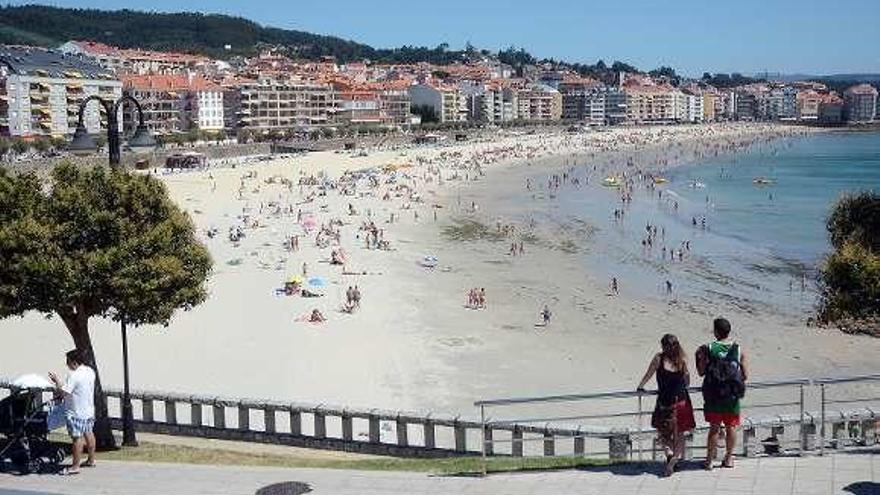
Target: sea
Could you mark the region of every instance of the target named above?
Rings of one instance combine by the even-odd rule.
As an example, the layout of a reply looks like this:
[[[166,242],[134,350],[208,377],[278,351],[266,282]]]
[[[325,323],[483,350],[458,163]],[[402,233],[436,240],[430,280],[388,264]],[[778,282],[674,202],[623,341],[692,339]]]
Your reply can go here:
[[[810,316],[817,302],[817,270],[830,248],[825,223],[831,208],[842,195],[862,190],[880,190],[880,132],[839,132],[820,133],[765,142],[732,154],[713,157],[670,169],[663,177],[669,182],[656,187],[663,192],[662,200],[646,191],[638,191],[623,221],[612,220],[608,204],[615,204],[617,191],[595,185],[602,178],[594,178],[590,194],[567,192],[559,197],[566,220],[557,216],[558,223],[580,218],[597,226],[581,256],[592,272],[605,279],[618,278],[620,290],[636,296],[657,297],[676,304],[723,309],[727,304],[748,312],[771,312],[794,318]],[[642,247],[647,225],[656,226],[663,232],[650,250]],[[684,262],[672,261],[662,255],[664,246],[677,252],[689,241]]]

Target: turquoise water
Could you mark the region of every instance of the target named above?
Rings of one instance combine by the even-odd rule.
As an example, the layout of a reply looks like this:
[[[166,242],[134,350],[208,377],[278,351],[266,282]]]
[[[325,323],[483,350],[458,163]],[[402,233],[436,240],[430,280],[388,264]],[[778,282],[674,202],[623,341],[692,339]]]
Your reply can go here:
[[[612,218],[613,209],[620,208],[617,190],[600,186],[602,172],[591,172],[593,164],[580,164],[574,175],[591,177],[590,187],[562,189],[544,219],[571,231],[579,220],[595,227],[582,254],[586,267],[601,280],[617,277],[626,293],[635,297],[652,297],[719,310],[729,305],[748,312],[774,312],[798,318],[811,313],[816,301],[815,282],[816,268],[829,248],[824,224],[832,204],[845,192],[880,188],[880,133],[830,132],[754,145],[737,153],[704,159],[663,172],[670,182],[661,186],[662,199],[642,185],[637,189],[622,221]],[[646,223],[656,227],[664,233],[650,250],[642,246]],[[686,240],[691,247],[684,260],[669,261],[661,249],[679,249]],[[756,185],[753,181],[760,176],[769,179],[772,184]],[[674,290],[667,292],[667,280]]]
[[[833,204],[843,193],[863,189],[880,189],[880,133],[836,132],[778,142],[753,148],[747,152],[677,169],[670,174],[670,189],[681,196],[695,214],[705,212],[715,233],[736,238],[756,246],[766,248],[779,257],[813,267],[829,249],[824,223]],[[757,187],[753,181],[758,177],[767,177],[774,183]],[[705,184],[705,188],[691,188],[693,180]]]

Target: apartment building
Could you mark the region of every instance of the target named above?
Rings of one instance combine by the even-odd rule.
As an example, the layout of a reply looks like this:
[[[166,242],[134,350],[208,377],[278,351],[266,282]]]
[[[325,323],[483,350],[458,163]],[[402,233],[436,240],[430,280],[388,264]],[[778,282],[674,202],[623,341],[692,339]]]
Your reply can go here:
[[[681,98],[670,87],[663,85],[631,85],[625,87],[627,102],[627,121],[638,124],[665,124],[674,123],[681,110]]]
[[[843,115],[845,100],[835,93],[829,93],[821,96],[818,108],[818,121],[823,124],[837,125],[844,122]]]
[[[590,116],[587,106],[588,97],[602,85],[599,82],[591,79],[564,79],[558,83],[557,89],[562,94],[562,118],[566,120],[575,120],[580,121],[589,120]]]
[[[860,84],[846,89],[843,96],[844,102],[844,117],[847,122],[856,123],[869,123],[874,121],[877,115],[878,90],[872,86],[867,84]]]
[[[328,84],[302,80],[263,78],[255,80],[243,80],[233,89],[227,89],[227,94],[230,90],[238,92],[236,118],[229,122],[233,128],[246,128],[259,131],[266,131],[280,129],[306,129],[317,126],[322,126],[335,122],[339,103],[337,92]]]
[[[79,106],[87,96],[97,95],[113,102],[122,95],[122,85],[111,72],[90,60],[42,48],[14,46],[0,46],[0,81],[2,85],[0,92],[0,135],[28,137],[33,136],[47,136],[62,137],[72,134],[77,127]],[[107,126],[107,116],[104,107],[96,102],[88,105],[84,114],[84,123],[89,133],[97,133]]]
[[[214,63],[209,58],[201,56],[174,52],[162,52],[134,49],[124,49],[92,41],[68,41],[58,48],[63,53],[91,58],[103,66],[119,74],[180,74],[194,70],[198,70]]]
[[[406,85],[392,83],[380,84],[377,91],[380,115],[383,124],[390,125],[403,125],[410,122],[411,112],[411,101]]]
[[[427,106],[432,107],[440,122],[461,122],[467,120],[468,112],[467,100],[458,87],[440,84],[417,84],[409,87],[408,92],[413,106]]]
[[[797,95],[797,117],[798,121],[811,122],[819,121],[820,105],[824,96],[813,90],[805,90],[799,92]]]
[[[460,88],[466,99],[468,110],[468,119],[476,122],[497,123],[513,121],[517,119],[517,92],[497,81],[493,81],[486,84],[472,85],[463,84]]]
[[[556,121],[562,119],[562,96],[559,91],[549,86],[543,84],[533,83],[517,91],[517,119],[531,121]]]
[[[208,80],[201,75],[187,74],[168,74],[122,75],[124,92],[139,101],[143,110],[145,123],[152,132],[158,135],[166,135],[196,129],[208,131],[221,131],[224,127],[224,113],[223,90],[220,85]],[[130,130],[137,126],[138,119],[135,108],[126,107],[124,114],[125,129]]]

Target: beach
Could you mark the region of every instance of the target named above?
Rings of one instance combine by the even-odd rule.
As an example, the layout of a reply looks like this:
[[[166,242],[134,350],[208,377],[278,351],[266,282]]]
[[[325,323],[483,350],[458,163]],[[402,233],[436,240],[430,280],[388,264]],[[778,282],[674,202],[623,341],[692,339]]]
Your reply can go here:
[[[471,414],[474,401],[482,398],[633,389],[664,333],[676,333],[688,351],[709,340],[712,317],[726,316],[749,355],[755,380],[873,371],[880,341],[807,326],[809,300],[786,313],[735,287],[717,297],[692,297],[685,288],[692,280],[729,279],[726,273],[701,261],[700,252],[713,226],[677,225],[659,213],[679,206],[657,195],[667,175],[677,167],[785,139],[796,139],[815,131],[772,124],[713,124],[709,125],[614,129],[571,133],[561,130],[483,134],[478,140],[344,152],[322,152],[239,165],[159,174],[176,202],[190,214],[214,261],[208,300],[191,311],[177,314],[168,328],[147,327],[130,330],[129,343],[133,388],[406,410]],[[60,320],[33,314],[0,322],[8,343],[0,351],[0,376],[63,369],[62,356],[72,344]],[[118,328],[113,322],[94,320],[90,324],[103,381],[112,387],[122,384]],[[657,273],[676,273],[673,289],[646,290],[643,276],[665,282]],[[648,235],[657,246],[639,246],[642,229],[664,228]],[[482,295],[484,304],[469,302],[470,290]],[[610,290],[611,277],[619,278],[619,295]],[[357,287],[358,301],[351,302],[349,288]],[[312,323],[314,309],[327,321]],[[551,316],[544,326],[541,313],[545,307]]]

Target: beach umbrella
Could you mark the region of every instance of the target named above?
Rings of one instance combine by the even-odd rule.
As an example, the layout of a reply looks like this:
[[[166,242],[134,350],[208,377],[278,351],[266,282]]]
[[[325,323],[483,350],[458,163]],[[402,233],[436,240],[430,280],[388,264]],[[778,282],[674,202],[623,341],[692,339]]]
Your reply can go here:
[[[316,288],[322,288],[326,286],[326,283],[324,279],[320,277],[314,277],[308,280],[310,286]]]
[[[308,217],[304,217],[300,223],[303,228],[310,230],[310,229],[314,229],[317,225],[317,219],[313,216],[306,216]]]
[[[288,281],[288,283],[295,284],[301,284],[302,282],[302,277],[298,276],[292,276]]]

